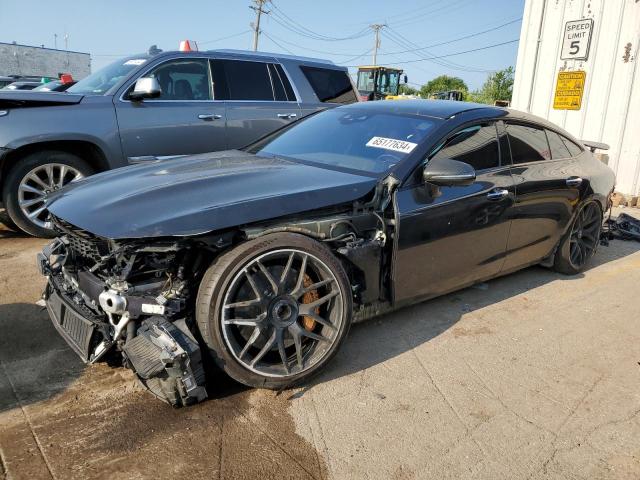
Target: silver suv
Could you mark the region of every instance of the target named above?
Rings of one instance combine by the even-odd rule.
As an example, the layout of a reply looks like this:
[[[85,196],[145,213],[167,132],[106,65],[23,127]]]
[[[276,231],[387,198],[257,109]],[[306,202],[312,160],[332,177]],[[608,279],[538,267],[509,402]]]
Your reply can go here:
[[[227,50],[201,52],[164,52],[138,55],[122,59],[80,81],[64,93],[26,92],[0,92],[0,180],[1,198],[11,222],[27,233],[38,236],[50,236],[51,232],[45,227],[47,198],[50,193],[73,181],[98,172],[131,164],[190,154],[238,148],[247,145],[277,129],[320,109],[359,101],[347,69],[324,60],[284,55]]]

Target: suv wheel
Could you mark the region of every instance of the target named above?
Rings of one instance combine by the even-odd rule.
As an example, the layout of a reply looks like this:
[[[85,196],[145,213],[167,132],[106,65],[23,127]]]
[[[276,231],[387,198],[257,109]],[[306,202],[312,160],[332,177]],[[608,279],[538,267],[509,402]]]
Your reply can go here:
[[[45,203],[48,195],[73,181],[78,180],[93,173],[92,169],[79,157],[69,153],[57,151],[41,151],[30,154],[19,160],[16,166],[10,170],[5,180],[3,191],[3,201],[8,215],[15,225],[23,231],[31,235],[41,237],[50,237],[54,235],[53,231],[45,228],[45,223],[47,212]]]

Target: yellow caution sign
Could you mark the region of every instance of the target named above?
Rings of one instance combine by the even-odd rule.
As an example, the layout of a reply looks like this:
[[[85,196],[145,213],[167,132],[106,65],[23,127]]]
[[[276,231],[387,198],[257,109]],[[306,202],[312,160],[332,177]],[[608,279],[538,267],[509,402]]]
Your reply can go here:
[[[560,110],[580,110],[586,78],[586,71],[565,71],[558,73],[553,108]]]

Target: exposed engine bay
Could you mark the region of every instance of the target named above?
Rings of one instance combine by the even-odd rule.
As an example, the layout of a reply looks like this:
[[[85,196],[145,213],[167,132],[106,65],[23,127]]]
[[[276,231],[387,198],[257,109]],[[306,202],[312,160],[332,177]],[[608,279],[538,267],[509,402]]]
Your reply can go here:
[[[217,256],[237,243],[273,232],[289,232],[300,233],[326,243],[346,267],[353,286],[354,318],[359,320],[377,314],[388,305],[388,280],[381,275],[382,266],[391,255],[387,240],[393,221],[373,212],[367,204],[357,204],[349,212],[324,212],[317,217],[294,219],[194,237],[158,239],[112,240],[98,237],[51,215],[51,223],[60,236],[47,245],[38,257],[38,267],[49,279],[43,296],[55,327],[84,362],[91,364],[100,361],[126,366],[134,371],[142,385],[158,398],[175,406],[185,406],[207,399],[204,360],[208,351],[199,334],[193,317],[201,278]],[[309,302],[318,297],[309,292]]]

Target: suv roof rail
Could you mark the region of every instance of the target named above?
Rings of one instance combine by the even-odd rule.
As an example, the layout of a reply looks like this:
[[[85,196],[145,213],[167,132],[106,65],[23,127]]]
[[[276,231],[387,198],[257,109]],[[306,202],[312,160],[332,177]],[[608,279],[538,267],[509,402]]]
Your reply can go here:
[[[330,60],[317,58],[300,56],[287,54],[267,52],[259,52],[236,49],[214,49],[212,50],[207,50],[210,52],[215,52],[236,54],[249,55],[253,56],[262,57],[281,58],[307,62],[322,63],[332,65],[336,64]]]

